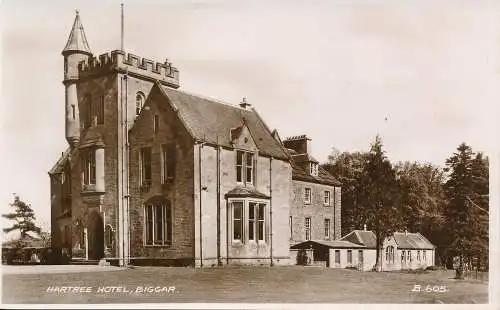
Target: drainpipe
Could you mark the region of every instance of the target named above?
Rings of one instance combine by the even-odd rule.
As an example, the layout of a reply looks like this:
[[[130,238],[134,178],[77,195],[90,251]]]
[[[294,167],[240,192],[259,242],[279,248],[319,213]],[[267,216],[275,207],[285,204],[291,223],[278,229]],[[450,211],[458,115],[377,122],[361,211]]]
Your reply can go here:
[[[221,147],[219,146],[218,145],[217,152],[217,258],[218,266],[221,267],[222,265],[220,250],[221,241],[220,238],[220,188],[221,184],[220,169],[221,169],[220,164],[221,159],[220,156]]]
[[[127,232],[126,245],[127,250],[126,255],[124,255],[125,262],[125,266],[128,266],[130,258],[130,234],[131,236],[130,227],[130,210],[129,205],[130,201],[129,182],[130,171],[129,152],[128,126],[128,125],[128,67],[124,76],[125,80],[125,107],[126,105],[125,112],[125,130],[124,134],[125,138],[125,152],[124,156],[126,160],[126,178],[125,182],[126,186],[125,199],[126,212],[123,214],[127,216],[125,221],[127,227],[126,232]]]
[[[270,204],[269,202],[270,210],[270,258],[271,262],[270,265],[272,266],[274,265],[273,258],[273,233],[272,222],[273,224],[272,215],[272,163],[273,157],[270,157],[269,164],[270,162],[269,170],[270,190]]]
[[[230,219],[229,217],[230,209],[228,200],[226,198],[225,202],[226,200],[226,264],[229,265],[229,241],[232,240],[232,236],[230,239],[229,234],[229,225]]]
[[[200,242],[199,240],[200,252],[200,267],[203,267],[203,256],[202,252],[203,244],[202,221],[202,184],[201,180],[202,174],[202,167],[201,152],[204,143],[200,143],[199,146],[199,228],[199,234]]]

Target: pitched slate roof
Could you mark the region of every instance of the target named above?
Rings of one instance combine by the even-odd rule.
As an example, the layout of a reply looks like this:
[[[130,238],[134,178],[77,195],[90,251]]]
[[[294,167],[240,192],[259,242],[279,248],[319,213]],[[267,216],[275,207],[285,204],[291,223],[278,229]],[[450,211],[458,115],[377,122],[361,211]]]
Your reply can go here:
[[[279,144],[273,137],[271,132],[258,114],[253,108],[249,110],[192,94],[164,86],[160,86],[166,96],[177,111],[179,116],[194,139],[231,148],[231,129],[235,129],[245,123],[248,128],[253,139],[261,154],[288,161],[289,159],[283,148]]]
[[[321,184],[336,186],[341,186],[341,183],[335,178],[320,166],[318,168],[318,176],[313,176],[301,166],[296,164],[292,164],[292,179],[295,180],[303,181]]]
[[[311,247],[314,247],[318,245],[330,248],[365,248],[365,246],[346,241],[340,240],[334,240],[330,241],[322,240],[311,240],[309,241],[305,241],[294,245],[289,248],[294,249],[307,249]]]
[[[64,166],[69,158],[70,152],[70,148],[69,148],[64,152],[62,154],[57,161],[54,166],[50,169],[48,173],[51,175],[55,174],[62,173]]]
[[[395,232],[394,237],[399,249],[434,249],[435,247],[431,242],[419,233],[415,233]]]
[[[415,233],[395,232],[393,236],[397,245],[399,249],[433,249],[436,247],[431,243],[423,236],[419,233]],[[340,239],[341,240],[349,241],[351,242],[364,245],[368,248],[376,249],[376,237],[373,231],[355,230]]]
[[[357,230],[355,230],[340,239],[341,240],[349,241],[354,243],[366,246],[368,248],[376,248],[376,238],[375,234],[371,231]]]

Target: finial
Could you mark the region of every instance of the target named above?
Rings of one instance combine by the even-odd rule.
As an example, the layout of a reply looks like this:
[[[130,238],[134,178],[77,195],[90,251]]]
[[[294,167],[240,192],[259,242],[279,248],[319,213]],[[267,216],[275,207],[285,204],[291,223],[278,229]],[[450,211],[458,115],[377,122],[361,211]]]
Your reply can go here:
[[[77,9],[75,11],[77,16],[78,14],[79,16],[79,10]]]
[[[247,102],[246,97],[243,97],[242,102],[241,100],[240,107],[241,107],[245,109],[249,106],[251,105],[248,103]]]

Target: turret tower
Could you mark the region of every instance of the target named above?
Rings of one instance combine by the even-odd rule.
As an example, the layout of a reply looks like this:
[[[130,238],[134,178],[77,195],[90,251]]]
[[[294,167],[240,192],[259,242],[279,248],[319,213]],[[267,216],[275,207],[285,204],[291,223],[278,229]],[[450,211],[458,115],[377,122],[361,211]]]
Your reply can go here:
[[[87,61],[92,56],[79,15],[79,11],[76,11],[76,16],[66,45],[62,52],[64,59],[64,78],[63,83],[65,86],[65,128],[66,138],[70,146],[73,147],[78,143],[80,136],[80,125],[78,103],[77,84],[79,77],[79,73],[78,64],[82,61]]]

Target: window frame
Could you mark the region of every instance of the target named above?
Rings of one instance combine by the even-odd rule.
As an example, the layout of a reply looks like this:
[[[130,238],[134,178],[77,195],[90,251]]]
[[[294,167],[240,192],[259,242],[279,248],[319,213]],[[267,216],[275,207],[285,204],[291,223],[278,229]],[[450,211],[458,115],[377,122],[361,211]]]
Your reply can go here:
[[[171,247],[173,244],[174,221],[173,223],[173,207],[170,201],[159,201],[157,202],[147,202],[143,204],[143,245],[146,247]],[[156,240],[158,236],[157,235],[156,225],[158,224],[157,215],[156,211],[159,206],[161,210],[161,240]],[[151,230],[151,241],[148,240],[149,227]],[[151,219],[149,219],[148,212],[151,209]],[[151,227],[147,226],[151,224]]]
[[[325,240],[329,240],[331,236],[331,219],[327,218],[325,218],[324,221],[324,236]]]
[[[236,173],[236,183],[246,185],[248,184],[253,185],[255,184],[256,164],[257,153],[251,151],[240,149],[236,149],[236,157],[235,161]],[[241,164],[238,164],[238,161],[240,153],[242,155],[241,160]],[[238,171],[240,174],[241,180],[238,180]],[[249,163],[248,161],[248,157],[252,157]],[[248,174],[250,170],[250,179],[249,181]]]
[[[336,249],[334,253],[334,261],[335,265],[340,265],[341,263],[341,251],[337,249]]]
[[[353,260],[352,251],[353,250],[349,249],[347,251],[347,264],[351,264],[352,266]]]
[[[324,193],[324,198],[323,205],[326,206],[331,206],[331,192],[329,190],[325,190]]]
[[[176,158],[177,158],[176,154],[177,148],[176,150],[176,145],[173,141],[169,143],[165,143],[161,145],[161,184],[165,184],[174,179],[175,179],[175,174]]]
[[[139,150],[139,184],[141,188],[145,187],[149,188],[152,184],[152,149],[149,145],[145,147],[141,147]],[[149,159],[149,165],[147,165],[145,158],[145,151],[147,151]],[[146,172],[149,172],[149,177],[147,180],[146,176]]]
[[[103,125],[104,123],[104,115],[105,111],[104,104],[104,95],[101,95],[99,98],[98,105],[96,111],[96,124],[99,125]]]
[[[304,229],[305,235],[305,241],[310,241],[312,238],[312,222],[311,217],[305,217]]]
[[[227,202],[229,207],[229,213],[230,232],[231,236],[230,238],[232,245],[241,245],[249,243],[256,244],[266,244],[268,241],[268,229],[267,225],[269,220],[268,213],[269,200],[250,198],[229,198]],[[242,212],[241,213],[240,224],[238,224],[241,228],[241,236],[239,239],[235,239],[234,230],[235,225],[234,208],[235,203],[241,203]],[[252,219],[253,229],[253,236],[250,236],[250,206],[252,203],[254,207],[254,218]],[[259,217],[261,208],[263,211],[262,218]],[[262,235],[260,232],[260,227],[262,227]]]
[[[96,156],[94,148],[87,148],[89,149],[82,150],[80,154],[81,156],[81,168],[82,186],[91,186],[96,184]]]
[[[154,134],[157,134],[159,130],[160,123],[160,119],[158,114],[154,114],[153,119],[153,130]]]
[[[306,205],[310,205],[312,202],[312,188],[310,187],[305,187],[304,190],[304,198],[303,196],[304,204]]]
[[[136,117],[139,116],[143,109],[145,102],[145,96],[143,92],[142,91],[138,91],[137,93],[136,91],[136,98],[135,111]]]

